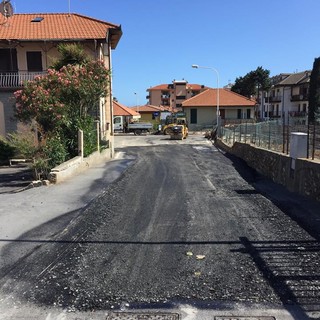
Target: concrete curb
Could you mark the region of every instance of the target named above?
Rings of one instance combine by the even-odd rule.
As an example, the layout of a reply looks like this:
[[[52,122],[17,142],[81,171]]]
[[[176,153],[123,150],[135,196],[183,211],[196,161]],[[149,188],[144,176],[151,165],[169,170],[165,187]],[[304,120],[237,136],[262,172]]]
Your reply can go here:
[[[102,163],[107,161],[111,159],[111,149],[107,149],[100,151],[102,152],[97,151],[85,158],[83,158],[80,156],[75,157],[67,161],[52,169],[49,175],[49,179],[50,183],[59,183],[64,181],[87,170],[88,168]]]

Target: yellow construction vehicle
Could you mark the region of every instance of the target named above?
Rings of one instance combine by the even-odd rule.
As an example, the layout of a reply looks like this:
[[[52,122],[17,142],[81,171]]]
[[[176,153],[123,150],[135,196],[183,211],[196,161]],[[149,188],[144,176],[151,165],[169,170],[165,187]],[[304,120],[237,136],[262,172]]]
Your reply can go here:
[[[176,125],[169,127],[168,130],[170,135],[170,139],[175,139],[182,140],[187,138],[188,134],[188,129],[186,125],[182,124],[176,124]]]
[[[162,127],[162,131],[164,135],[170,134],[171,128],[177,125],[182,125],[186,127],[187,127],[187,121],[184,113],[180,112],[166,117],[165,125]]]

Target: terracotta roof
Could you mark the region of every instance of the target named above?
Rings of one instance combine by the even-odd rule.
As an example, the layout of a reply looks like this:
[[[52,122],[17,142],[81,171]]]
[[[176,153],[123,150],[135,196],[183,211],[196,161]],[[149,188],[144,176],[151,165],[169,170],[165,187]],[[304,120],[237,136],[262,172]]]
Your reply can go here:
[[[147,91],[154,90],[169,90],[168,85],[169,84],[161,84],[153,87],[149,87],[151,88],[147,89]]]
[[[201,93],[183,102],[182,105],[183,108],[188,107],[208,107],[217,106],[217,89],[207,89]],[[219,89],[219,106],[227,107],[230,106],[255,106],[256,102],[236,93],[226,89]]]
[[[35,13],[31,14],[15,14],[6,20],[4,16],[0,15],[0,40],[11,40],[30,41],[49,40],[53,41],[62,40],[75,40],[98,39],[105,40],[108,31],[110,31],[112,43],[112,48],[115,48],[122,34],[121,26],[74,13],[70,14],[66,13]],[[40,22],[32,22],[36,17],[43,18]]]
[[[147,91],[164,90],[173,90],[173,89],[168,87],[169,85],[169,84],[161,84],[153,87],[150,87]],[[186,87],[190,90],[200,90],[207,87],[197,84],[191,84],[187,83]]]
[[[192,90],[199,90],[204,89],[209,87],[203,86],[205,85],[193,84],[187,84],[187,89]]]
[[[141,106],[133,107],[132,109],[138,112],[146,112],[144,113],[153,112],[162,111],[164,110],[160,107],[151,105],[143,105]]]
[[[141,105],[143,106],[134,107],[130,108],[138,112],[143,112],[148,113],[160,111],[158,112],[178,112],[179,110],[170,106],[165,106],[159,105],[161,106],[147,105]]]
[[[129,108],[123,105],[116,101],[113,101],[113,114],[116,116],[139,116],[139,113],[138,113],[131,108]]]

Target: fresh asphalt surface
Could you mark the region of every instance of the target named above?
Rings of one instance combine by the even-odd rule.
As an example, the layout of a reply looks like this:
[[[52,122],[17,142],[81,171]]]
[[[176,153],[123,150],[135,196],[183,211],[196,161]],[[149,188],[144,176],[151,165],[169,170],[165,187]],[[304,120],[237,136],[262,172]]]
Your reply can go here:
[[[149,312],[154,309],[158,311],[179,314],[181,319],[214,319],[219,316],[257,316],[274,317],[265,319],[320,319],[320,226],[320,204],[287,192],[281,187],[260,176],[241,161],[217,149],[200,135],[194,135],[183,141],[172,141],[163,136],[116,136],[118,158],[102,166],[89,169],[86,173],[60,185],[37,188],[14,194],[0,193],[1,206],[0,211],[0,319],[107,319],[121,319],[111,315],[112,310]]]

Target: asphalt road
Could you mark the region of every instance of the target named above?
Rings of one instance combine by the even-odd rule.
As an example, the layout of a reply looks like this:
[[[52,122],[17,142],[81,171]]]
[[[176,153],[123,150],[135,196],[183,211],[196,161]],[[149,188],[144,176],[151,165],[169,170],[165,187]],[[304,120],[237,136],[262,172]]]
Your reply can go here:
[[[186,141],[171,141],[162,136],[117,137],[118,152],[125,158],[135,159],[134,163],[116,181],[100,192],[94,200],[71,219],[67,226],[44,240],[33,238],[37,245],[17,261],[10,256],[28,241],[23,239],[7,244],[2,253],[5,260],[13,262],[0,269],[0,296],[7,305],[11,302],[17,308],[23,303],[44,308],[60,308],[71,312],[147,308],[172,308],[180,304],[187,304],[200,309],[235,310],[250,308],[262,311],[280,309],[294,319],[320,319],[320,230],[319,226],[320,204],[289,193],[279,186],[265,179],[249,168],[241,161],[217,149],[200,136],[189,137]],[[44,224],[32,230],[32,235],[41,234],[49,227]]]

